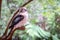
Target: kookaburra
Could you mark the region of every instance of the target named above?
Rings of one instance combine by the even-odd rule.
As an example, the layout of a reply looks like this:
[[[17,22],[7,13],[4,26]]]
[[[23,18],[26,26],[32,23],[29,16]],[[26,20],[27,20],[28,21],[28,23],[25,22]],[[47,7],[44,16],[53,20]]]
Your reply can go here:
[[[24,26],[24,25],[28,20],[28,13],[26,8],[25,7],[21,7],[19,10],[19,11],[15,16],[13,19],[13,20],[10,26],[8,27],[11,28],[17,28],[23,26]]]

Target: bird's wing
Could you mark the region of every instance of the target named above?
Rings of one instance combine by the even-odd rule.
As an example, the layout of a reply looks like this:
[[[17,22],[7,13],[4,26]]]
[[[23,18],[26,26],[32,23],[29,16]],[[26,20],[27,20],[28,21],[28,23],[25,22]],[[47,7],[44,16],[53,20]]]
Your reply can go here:
[[[14,25],[15,25],[24,19],[24,16],[22,15],[17,15],[13,20],[10,27],[8,28],[14,27]]]

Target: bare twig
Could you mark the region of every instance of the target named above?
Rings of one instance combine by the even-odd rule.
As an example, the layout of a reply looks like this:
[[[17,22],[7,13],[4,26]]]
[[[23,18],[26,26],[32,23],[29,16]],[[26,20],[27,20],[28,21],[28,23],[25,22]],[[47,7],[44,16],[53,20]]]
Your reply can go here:
[[[22,5],[21,7],[24,7],[25,6],[32,1],[34,0],[29,0],[29,1]]]
[[[26,27],[22,26],[18,28],[13,29],[15,28],[13,28],[9,34],[8,33],[7,40],[11,40],[13,35],[16,30],[22,30],[20,29],[21,27],[24,28]]]

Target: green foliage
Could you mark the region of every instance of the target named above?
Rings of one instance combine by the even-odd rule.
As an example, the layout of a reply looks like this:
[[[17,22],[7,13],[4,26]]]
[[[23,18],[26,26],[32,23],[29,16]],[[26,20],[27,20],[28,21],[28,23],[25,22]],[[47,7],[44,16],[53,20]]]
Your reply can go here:
[[[29,25],[26,26],[26,30],[24,31],[19,30],[15,32],[13,37],[15,37],[17,34],[20,38],[22,38],[22,40],[36,40],[37,39],[37,40],[40,39],[40,40],[60,40],[60,23],[59,23],[60,21],[58,22],[55,20],[60,19],[57,16],[60,16],[60,0],[33,0],[31,3],[26,6],[27,9],[29,13],[29,21],[28,22],[29,22]],[[12,2],[9,2],[7,3],[7,0],[2,0],[2,19],[0,20],[0,35],[2,35],[4,33],[7,23],[13,14],[14,10],[16,10],[16,8],[17,8],[26,2],[28,2],[26,0],[12,0]],[[43,28],[41,28],[41,26],[39,26],[39,24],[37,26],[36,23],[41,22],[40,24],[44,21],[45,21],[46,24],[46,27],[45,28],[46,28],[46,30],[43,30]],[[46,20],[42,20],[42,22],[39,19],[38,17],[42,17],[38,15],[42,14],[42,16],[46,18]],[[14,7],[12,7],[14,3]],[[14,7],[16,7],[15,9]],[[58,18],[56,19],[56,17]],[[12,6],[10,7],[10,6]],[[2,31],[2,30],[4,30]],[[43,19],[43,18],[42,18]],[[2,26],[2,27],[1,27]],[[59,35],[59,36],[58,36]]]
[[[60,40],[56,37],[58,36],[53,35],[55,36],[52,36],[53,40]]]

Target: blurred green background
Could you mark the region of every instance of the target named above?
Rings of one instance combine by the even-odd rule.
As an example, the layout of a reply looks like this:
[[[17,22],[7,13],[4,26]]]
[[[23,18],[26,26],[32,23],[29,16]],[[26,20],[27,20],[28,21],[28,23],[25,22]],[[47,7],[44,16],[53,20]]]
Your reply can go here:
[[[60,40],[60,0],[33,0],[33,1],[26,6],[25,6],[27,9],[29,13],[29,20],[27,24],[30,24],[28,25],[27,25],[25,30],[24,31],[18,30],[14,33],[12,40]],[[2,0],[2,7],[1,16],[2,14],[0,21],[0,36],[2,36],[6,28],[7,23],[14,13],[13,13],[18,7],[22,5],[29,0]]]

